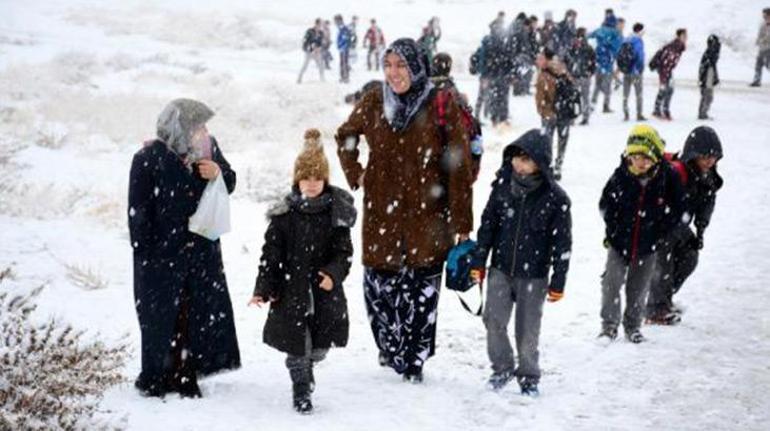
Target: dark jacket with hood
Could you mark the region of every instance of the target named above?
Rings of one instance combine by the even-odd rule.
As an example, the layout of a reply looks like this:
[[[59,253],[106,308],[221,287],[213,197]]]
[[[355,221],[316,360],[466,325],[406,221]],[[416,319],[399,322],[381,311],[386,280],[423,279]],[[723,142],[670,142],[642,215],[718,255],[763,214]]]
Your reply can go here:
[[[328,185],[322,195],[312,199],[303,198],[297,187],[278,204],[268,211],[270,223],[266,232],[254,294],[266,298],[273,298],[263,333],[264,342],[280,351],[299,356],[306,354],[306,333],[311,333],[313,349],[346,346],[349,327],[347,305],[342,283],[350,269],[353,251],[349,230],[355,224],[356,214],[352,196],[344,190]],[[319,271],[330,276],[335,286],[330,292],[320,288]]]
[[[484,211],[477,235],[477,247],[474,258],[474,267],[485,267],[489,253],[493,254],[491,266],[516,278],[547,278],[552,267],[550,288],[561,293],[564,289],[569,263],[571,247],[571,203],[566,193],[554,180],[549,167],[551,160],[548,139],[534,128],[506,147],[503,154],[503,162],[492,185],[492,190]],[[540,169],[540,184],[530,188],[525,193],[517,192],[517,177],[511,163],[516,151],[522,151],[530,156]]]
[[[723,180],[717,171],[716,165],[708,173],[702,173],[695,165],[695,158],[699,156],[714,156],[720,160],[723,155],[721,143],[718,136],[714,130],[707,126],[699,126],[690,133],[685,143],[680,159],[684,164],[687,170],[687,177],[685,181],[685,197],[686,211],[692,216],[698,237],[702,240],[706,228],[709,224],[715,207],[716,193],[723,185]]]
[[[605,186],[599,204],[599,208],[606,225],[606,238],[611,246],[625,259],[627,263],[655,252],[661,240],[666,237],[683,219],[684,205],[684,194],[680,178],[670,163],[661,162],[652,167],[644,177],[646,183],[629,171],[627,159],[621,156],[621,162]]]
[[[571,76],[578,79],[591,77],[596,72],[596,55],[594,50],[585,38],[575,38],[572,45],[566,54],[564,60],[567,70]]]
[[[700,88],[710,88],[719,84],[719,80],[717,68],[717,63],[720,55],[721,43],[719,39],[716,35],[710,35],[707,41],[707,48],[701,59],[699,70],[699,84]]]

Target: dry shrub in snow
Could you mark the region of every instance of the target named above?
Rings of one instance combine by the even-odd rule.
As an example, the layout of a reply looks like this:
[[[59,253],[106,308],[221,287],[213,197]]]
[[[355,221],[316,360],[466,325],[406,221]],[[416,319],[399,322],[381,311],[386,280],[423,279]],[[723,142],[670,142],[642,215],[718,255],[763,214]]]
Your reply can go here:
[[[128,345],[122,342],[116,346],[107,346],[101,341],[84,337],[84,331],[77,331],[70,326],[53,319],[41,324],[34,322],[32,316],[36,307],[34,301],[41,291],[42,287],[24,295],[12,295],[5,291],[0,294],[0,430],[40,430],[63,429],[67,430],[114,429],[106,412],[99,410],[99,403],[105,390],[125,380],[120,371],[129,354]],[[0,291],[7,290],[2,287],[3,281],[12,274],[7,270],[0,273]]]

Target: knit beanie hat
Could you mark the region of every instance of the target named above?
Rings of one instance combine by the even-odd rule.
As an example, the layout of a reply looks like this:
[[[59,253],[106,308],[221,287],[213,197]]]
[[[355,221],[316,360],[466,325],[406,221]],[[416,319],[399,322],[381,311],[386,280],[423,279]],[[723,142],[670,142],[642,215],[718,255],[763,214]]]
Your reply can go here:
[[[662,159],[664,153],[665,145],[655,129],[647,124],[641,124],[633,127],[629,135],[624,155],[626,157],[636,154],[640,154],[649,158],[656,163]]]
[[[306,130],[304,137],[304,147],[296,159],[294,169],[294,184],[298,184],[300,180],[312,178],[320,179],[328,183],[329,179],[329,164],[323,150],[320,131],[314,128]]]

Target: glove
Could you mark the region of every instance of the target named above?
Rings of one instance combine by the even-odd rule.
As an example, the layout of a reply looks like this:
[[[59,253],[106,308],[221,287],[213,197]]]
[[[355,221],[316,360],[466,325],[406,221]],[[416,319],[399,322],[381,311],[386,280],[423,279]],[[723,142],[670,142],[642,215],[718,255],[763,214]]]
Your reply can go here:
[[[692,249],[697,251],[702,249],[704,245],[703,242],[703,237],[701,236],[696,236],[692,238],[690,242],[690,246]]]
[[[483,284],[483,282],[485,278],[485,268],[481,267],[483,268],[475,268],[471,269],[470,274],[471,280],[475,283],[479,284],[479,285]]]
[[[562,299],[565,293],[557,291],[553,289],[549,288],[548,291],[547,297],[547,301],[553,303],[558,301]]]

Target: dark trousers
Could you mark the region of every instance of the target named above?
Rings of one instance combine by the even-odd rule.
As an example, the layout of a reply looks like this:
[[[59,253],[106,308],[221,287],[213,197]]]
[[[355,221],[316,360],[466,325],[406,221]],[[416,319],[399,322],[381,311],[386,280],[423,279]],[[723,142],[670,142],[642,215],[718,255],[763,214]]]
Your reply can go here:
[[[701,98],[699,106],[699,118],[704,119],[708,118],[708,113],[710,109],[713,102],[714,94],[714,87],[709,88],[705,87],[701,89]]]
[[[666,314],[672,312],[673,296],[679,291],[686,280],[694,271],[697,266],[699,253],[697,249],[693,247],[695,240],[695,235],[688,226],[679,226],[670,236],[662,249],[658,253],[656,264],[656,269],[647,303],[647,313],[648,317],[658,314]]]
[[[658,115],[664,114],[662,115],[670,116],[670,104],[674,91],[673,81],[671,79],[661,82],[659,91],[656,98],[655,105],[654,113]]]
[[[755,71],[754,82],[761,83],[763,69],[766,67],[770,67],[770,49],[766,50],[760,51],[757,56],[755,66]]]
[[[349,82],[349,74],[350,70],[349,61],[349,50],[342,50],[338,53],[340,54],[340,81],[344,83]]]
[[[496,77],[491,79],[489,89],[490,118],[493,124],[497,124],[508,120],[509,116],[509,92],[510,80],[506,75],[505,77]]]
[[[643,75],[639,74],[625,74],[623,78],[623,108],[625,116],[628,117],[629,113],[628,101],[631,91],[632,86],[635,92],[637,117],[641,117],[643,112]]]
[[[475,116],[480,119],[483,115],[485,117],[489,116],[489,96],[490,80],[486,78],[479,78],[479,89],[474,112]]]
[[[542,125],[543,133],[547,136],[552,146],[553,144],[553,135],[555,131],[557,135],[557,155],[555,159],[553,169],[556,174],[560,174],[565,156],[567,144],[568,143],[571,121],[569,120],[558,119],[554,117],[550,119],[542,119]]]

